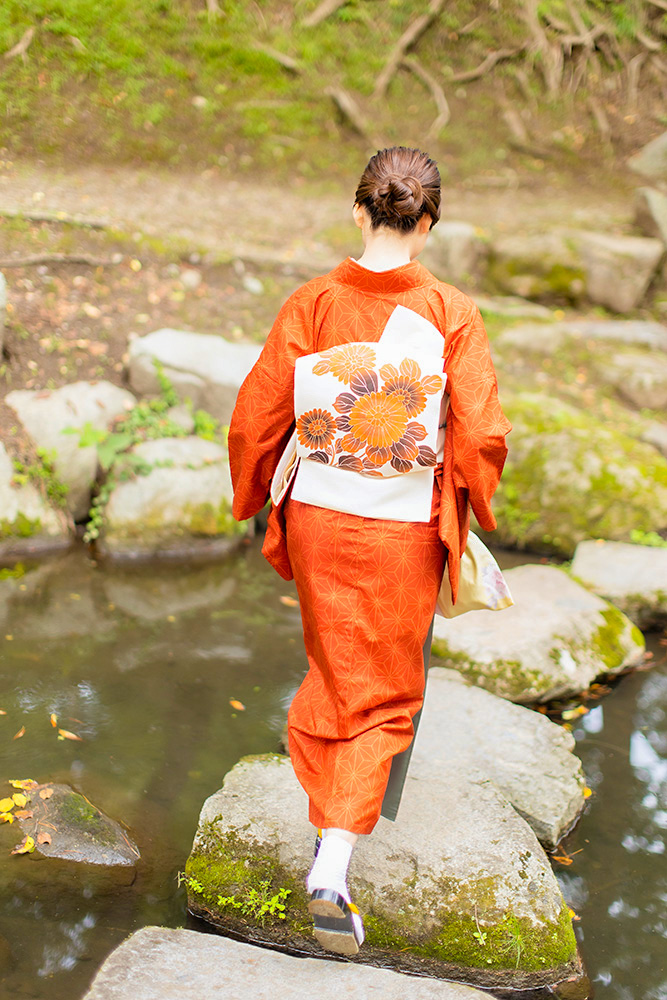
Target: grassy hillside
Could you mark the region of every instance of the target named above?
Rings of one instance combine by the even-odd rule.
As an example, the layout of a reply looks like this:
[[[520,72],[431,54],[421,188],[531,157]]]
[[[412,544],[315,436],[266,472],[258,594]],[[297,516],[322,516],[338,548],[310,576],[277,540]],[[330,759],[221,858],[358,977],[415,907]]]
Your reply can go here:
[[[667,126],[667,11],[651,0],[349,0],[314,27],[306,22],[319,5],[317,0],[262,0],[3,0],[0,14],[0,134],[5,156],[34,155],[44,158],[223,167],[286,176],[357,172],[359,160],[379,142],[416,144],[430,148],[452,177],[472,172],[493,174],[511,167],[539,171],[549,164],[578,169],[582,158],[590,165],[610,166]],[[380,94],[376,84],[406,30],[420,15],[431,16]],[[355,103],[360,121],[338,107],[327,88],[340,87]]]

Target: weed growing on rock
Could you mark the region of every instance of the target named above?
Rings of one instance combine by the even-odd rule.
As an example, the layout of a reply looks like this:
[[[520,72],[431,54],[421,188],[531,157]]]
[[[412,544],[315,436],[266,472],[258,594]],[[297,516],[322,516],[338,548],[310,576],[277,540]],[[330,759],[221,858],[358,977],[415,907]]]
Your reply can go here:
[[[239,911],[264,928],[267,918],[286,920],[287,899],[291,893],[290,889],[280,887],[275,894],[270,895],[270,880],[261,880],[258,884],[258,888],[246,887],[241,895],[237,896],[232,895],[228,896],[217,895],[215,902],[221,908],[229,907]],[[184,884],[189,891],[204,894],[204,886],[195,878],[184,873],[178,873],[178,885]]]
[[[55,453],[38,447],[36,451],[38,461],[27,464],[17,458],[13,459],[14,473],[12,479],[13,485],[22,486],[32,482],[56,507],[65,508],[69,487],[60,481],[56,474],[54,465]]]

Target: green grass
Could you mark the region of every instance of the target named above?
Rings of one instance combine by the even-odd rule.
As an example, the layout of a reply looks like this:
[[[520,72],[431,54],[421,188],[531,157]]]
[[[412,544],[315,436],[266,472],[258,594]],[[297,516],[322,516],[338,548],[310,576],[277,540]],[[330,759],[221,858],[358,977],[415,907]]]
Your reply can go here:
[[[0,143],[9,157],[32,154],[66,161],[76,159],[231,167],[236,170],[316,177],[325,169],[329,176],[355,174],[369,146],[342,121],[325,91],[327,84],[340,83],[356,97],[376,131],[388,141],[420,145],[435,114],[432,98],[419,80],[403,68],[392,78],[385,101],[372,101],[374,84],[399,36],[427,6],[425,0],[352,0],[314,29],[303,27],[302,18],[317,5],[317,0],[265,0],[261,3],[224,0],[222,17],[210,20],[203,0],[4,0],[0,8],[0,53],[10,50],[32,26],[36,33],[26,54],[3,62],[0,77]],[[462,0],[446,8],[414,47],[419,59],[444,86],[452,109],[452,122],[431,146],[445,172],[502,167],[508,155],[506,127],[497,112],[498,79],[504,80],[509,98],[518,99],[512,62],[499,64],[490,76],[463,86],[448,82],[453,74],[479,65],[491,49],[520,45],[529,37],[518,0],[494,9],[481,0]],[[599,0],[577,0],[585,22],[603,18],[631,54],[637,17],[630,0],[610,5]],[[536,62],[528,53],[521,57],[531,90],[543,103],[540,119],[546,130],[560,126],[573,109],[569,94],[544,108],[544,87]],[[255,45],[267,44],[297,60],[302,72],[295,76]],[[544,0],[540,11],[568,19],[567,7],[561,0]],[[457,30],[475,19],[473,26],[462,36]],[[580,91],[581,115],[585,115],[585,92]]]

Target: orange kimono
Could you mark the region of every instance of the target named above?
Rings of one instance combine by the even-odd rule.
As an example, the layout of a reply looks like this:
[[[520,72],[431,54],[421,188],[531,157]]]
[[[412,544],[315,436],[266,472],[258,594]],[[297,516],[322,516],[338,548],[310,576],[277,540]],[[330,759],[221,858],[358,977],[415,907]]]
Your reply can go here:
[[[240,389],[230,428],[229,451],[234,494],[233,514],[239,521],[253,516],[266,504],[275,467],[294,428],[294,367],[297,358],[349,342],[378,340],[395,306],[402,305],[430,321],[443,334],[443,357],[450,399],[442,465],[437,471],[430,522],[417,523],[361,517],[288,499],[271,511],[263,552],[282,577],[295,580],[300,601],[309,670],[290,707],[288,719],[289,749],[296,775],[309,795],[311,823],[320,827],[337,827],[364,834],[372,832],[380,814],[393,758],[409,749],[424,693],[424,643],[429,633],[446,559],[454,599],[457,591],[460,556],[467,542],[470,504],[485,531],[496,527],[490,505],[506,456],[505,436],[510,428],[497,400],[497,384],[482,320],[475,304],[459,290],[441,282],[416,261],[388,271],[373,273],[349,257],[331,272],[300,287],[282,307],[258,361]]]

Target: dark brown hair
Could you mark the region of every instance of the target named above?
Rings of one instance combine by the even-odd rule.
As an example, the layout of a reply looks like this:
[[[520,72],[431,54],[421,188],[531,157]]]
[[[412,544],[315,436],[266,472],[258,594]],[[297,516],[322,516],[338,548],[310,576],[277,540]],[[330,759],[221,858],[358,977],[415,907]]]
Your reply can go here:
[[[412,231],[423,214],[431,215],[432,226],[440,219],[441,179],[436,163],[420,150],[397,146],[378,151],[369,161],[361,177],[355,196],[355,203],[364,206],[370,214],[372,230],[383,226],[407,233]]]

